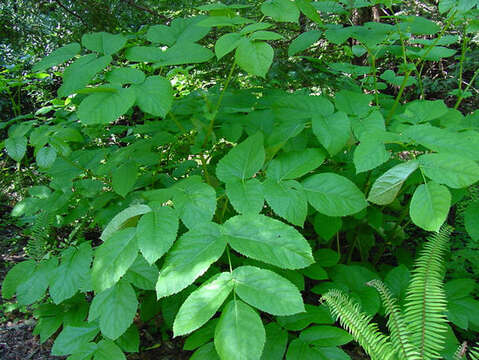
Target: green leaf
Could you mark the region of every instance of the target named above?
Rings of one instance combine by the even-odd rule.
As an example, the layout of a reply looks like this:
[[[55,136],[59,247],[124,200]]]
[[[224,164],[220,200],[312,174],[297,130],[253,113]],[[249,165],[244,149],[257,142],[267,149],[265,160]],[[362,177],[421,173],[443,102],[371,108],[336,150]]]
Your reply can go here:
[[[250,359],[259,359],[262,353],[265,342],[265,331],[260,316],[249,306],[238,300],[232,300],[225,306],[215,331],[214,342],[216,350],[221,359],[235,360]]]
[[[216,174],[219,180],[223,181],[224,183],[233,182],[236,180],[244,180],[250,178],[258,172],[263,165],[265,158],[265,153],[263,145],[263,134],[258,132],[254,135],[249,137],[244,141],[233,148],[218,162],[216,169]]]
[[[385,162],[389,159],[391,155],[386,149],[383,143],[374,139],[368,140],[364,138],[356,148],[354,152],[353,159],[357,174],[374,169]]]
[[[121,229],[124,224],[130,219],[134,217],[139,216],[152,211],[150,207],[146,205],[133,205],[123,210],[119,213],[113,217],[113,218],[108,224],[103,231],[100,237],[103,241],[105,241],[118,230]]]
[[[37,264],[34,272],[17,286],[16,290],[18,303],[22,305],[28,305],[32,304],[43,297],[48,287],[50,279],[57,265],[57,259],[53,257],[48,260],[44,260]]]
[[[47,304],[40,304],[34,311],[34,315],[38,320],[33,332],[34,335],[40,335],[40,342],[43,343],[55,333],[61,326],[64,319],[64,308],[61,306],[57,306],[53,304]]]
[[[443,100],[430,101],[426,100],[417,100],[407,104],[404,111],[401,115],[397,116],[402,122],[408,122],[412,124],[418,124],[424,122],[428,122],[432,120],[440,118],[445,115],[449,109],[445,104]]]
[[[321,31],[315,30],[311,30],[313,31],[308,31],[300,34],[297,38],[293,40],[289,46],[288,51],[288,56],[293,56],[305,50],[317,41],[321,36]]]
[[[75,353],[67,358],[67,360],[91,360],[95,352],[98,348],[98,344],[93,342],[86,342],[88,343],[83,343],[75,352]]]
[[[160,76],[149,76],[142,84],[136,85],[134,87],[136,94],[136,103],[142,111],[156,116],[165,117],[171,108],[173,100],[173,91],[170,82],[166,79]]]
[[[99,319],[100,329],[103,335],[110,339],[114,340],[121,336],[132,324],[137,311],[138,303],[134,289],[127,281],[120,281],[114,286],[97,294],[93,299],[89,310],[88,321],[91,322]]]
[[[145,74],[140,70],[135,68],[129,67],[123,67],[119,68],[115,68],[111,71],[106,74],[106,80],[111,83],[115,83],[123,85],[126,84],[140,84],[144,82],[145,78]]]
[[[262,210],[264,205],[263,186],[256,178],[252,178],[245,181],[237,180],[226,183],[226,193],[234,209],[239,213],[258,213]]]
[[[305,311],[303,301],[300,293],[294,284],[282,277],[271,271],[251,266],[243,266],[236,268],[233,272],[233,277],[235,284],[235,293],[245,302],[265,312],[279,316],[291,315]],[[282,301],[276,301],[279,297]]]
[[[429,149],[434,151],[454,154],[459,157],[463,157],[477,161],[479,160],[479,134],[475,131],[468,131],[459,133],[442,129],[425,124],[423,125],[416,125],[408,127],[404,132],[405,135]]]
[[[366,115],[371,110],[370,105],[373,96],[369,94],[360,93],[347,90],[340,90],[336,95],[335,100],[337,109],[346,113],[347,114],[359,116]]]
[[[456,279],[447,282],[444,286],[444,288],[448,301],[456,299],[463,298],[469,296],[473,292],[476,287],[476,283],[474,279]]]
[[[160,53],[155,61],[155,67],[161,67],[175,65],[191,64],[207,62],[214,57],[214,53],[210,50],[198,44],[194,43],[177,43],[175,45]]]
[[[322,173],[311,176],[304,180],[302,184],[307,196],[309,203],[319,212],[328,216],[345,216],[354,214],[364,209],[367,205],[364,195],[353,182],[342,176],[332,173]]]
[[[234,285],[231,273],[225,272],[214,276],[206,282],[199,288],[191,293],[180,308],[174,322],[173,327],[174,337],[187,334],[199,328],[209,320],[223,303],[233,289]]]
[[[127,272],[124,277],[124,279],[132,284],[136,287],[140,289],[147,290],[155,290],[155,284],[157,280],[159,272],[157,266],[154,264],[150,264],[139,254],[136,259]]]
[[[278,181],[282,180],[295,179],[307,174],[308,173],[317,168],[322,164],[326,157],[325,153],[319,149],[315,148],[308,148],[302,151],[297,151],[285,153],[277,157],[271,161],[266,172],[267,177]]]
[[[101,245],[96,249],[95,254],[92,271],[92,284],[96,292],[100,292],[109,288],[116,284],[123,275],[127,272],[128,268],[132,265],[136,258],[138,253],[138,247],[136,237],[136,228],[127,228],[116,232],[111,236]]]
[[[386,205],[394,201],[403,184],[412,173],[417,169],[419,164],[416,160],[406,162],[396,165],[387,171],[374,182],[368,196],[368,201],[380,205]]]
[[[148,262],[148,263],[152,264],[160,258],[169,250],[176,238],[179,225],[179,220],[177,214],[171,207],[164,206],[162,207],[154,208],[152,212],[146,214],[141,217],[137,225],[137,230],[136,234],[140,251]]]
[[[61,64],[66,61],[72,58],[79,53],[81,49],[80,44],[76,43],[71,43],[64,46],[53,51],[52,53],[45,57],[37,63],[36,63],[32,69],[33,72],[40,72],[45,70],[53,66]]]
[[[106,55],[111,55],[117,52],[123,48],[126,43],[127,39],[121,34],[112,34],[105,32],[98,32],[94,33],[83,34],[81,41],[83,46],[92,51],[100,53]]]
[[[220,360],[220,359],[217,353],[213,342],[204,345],[195,351],[191,357],[190,356],[190,360]]]
[[[270,31],[256,31],[249,36],[250,40],[257,41],[261,40],[266,41],[273,41],[283,39],[283,36],[277,33]]]
[[[336,235],[341,228],[343,223],[342,222],[341,217],[332,217],[324,215],[318,212],[315,216],[313,220],[313,225],[316,233],[323,239],[327,242],[335,235]]]
[[[301,340],[312,345],[322,347],[327,347],[338,346],[346,344],[353,340],[352,336],[346,331],[340,328],[332,326],[320,325],[322,326],[314,326],[307,329],[301,332],[300,337]]]
[[[122,350],[112,341],[107,339],[108,340],[102,340],[98,343],[98,347],[94,354],[94,360],[113,360],[111,359],[120,360],[127,360]]]
[[[71,354],[75,353],[80,350],[82,346],[86,344],[94,338],[98,334],[99,330],[97,324],[85,324],[80,327],[66,326],[62,331],[57,337],[54,343],[51,351],[52,355],[57,356],[62,356]]]
[[[398,18],[402,21],[398,25],[399,29],[403,32],[411,33],[417,35],[432,35],[436,34],[440,31],[440,27],[434,22],[424,17],[418,16],[399,16]]]
[[[351,123],[347,115],[343,112],[337,112],[331,115],[325,116],[318,114],[312,118],[313,127],[313,131],[320,143],[324,146],[331,156],[335,155],[344,147],[351,137]]]
[[[425,175],[437,183],[446,185],[456,189],[467,187],[473,184],[479,180],[479,166],[475,161],[452,154],[425,154],[418,158],[421,169]]]
[[[207,17],[203,16],[194,16],[196,17],[182,18],[176,18],[172,21],[170,26],[160,25],[151,26],[148,30],[146,36],[147,40],[154,43],[163,44],[170,46],[174,45],[175,43],[196,42],[205,37],[211,29],[210,27],[199,25],[199,23]]]
[[[297,23],[300,15],[299,10],[295,4],[295,3],[289,0],[266,0],[261,6],[261,10],[265,16],[268,16],[279,22],[292,22]]]
[[[291,331],[298,331],[302,330],[307,327],[312,323],[317,324],[333,324],[334,322],[327,307],[323,306],[316,306],[305,304],[306,312],[301,313],[293,315],[277,317],[278,323],[284,328]]]
[[[306,218],[308,205],[306,196],[302,188],[301,184],[294,180],[282,181],[276,181],[268,178],[263,184],[264,194],[267,202],[275,213],[291,223],[302,227]]]
[[[89,281],[90,270],[90,266],[92,259],[92,250],[90,244],[86,242],[76,247],[70,247],[63,252],[60,266],[56,268],[53,276],[50,282],[50,287],[49,294],[56,305],[71,297],[76,294],[81,285],[88,281]]]
[[[187,338],[184,343],[183,350],[187,350],[191,351],[205,344],[211,340],[214,336],[215,329],[217,325],[219,319],[217,318],[209,321],[202,327],[191,334]]]
[[[78,108],[78,116],[83,124],[87,125],[104,124],[108,124],[113,122],[126,113],[133,105],[136,99],[136,92],[131,88],[124,88],[117,89],[106,87],[104,89],[112,90],[107,92],[99,92],[91,94],[83,100]]]
[[[58,90],[58,96],[65,97],[85,87],[96,74],[110,64],[112,60],[111,56],[104,56],[97,58],[95,54],[88,54],[79,58],[68,67],[65,70],[63,74],[63,84]]]
[[[26,152],[27,146],[27,139],[24,135],[20,137],[16,137],[10,138],[10,137],[5,140],[5,147],[8,155],[14,160],[18,162],[20,162],[24,156]]]
[[[220,226],[212,222],[200,223],[189,231],[180,237],[166,257],[164,264],[162,268],[156,285],[157,297],[162,298],[179,292],[195,281],[200,276],[204,274],[211,264],[218,260],[225,250],[226,242],[221,233]]]
[[[274,360],[283,359],[287,344],[288,340],[288,332],[283,329],[275,322],[271,322],[265,326],[266,337],[266,341],[261,358],[260,360]]]
[[[134,62],[148,62],[150,63],[158,61],[163,58],[163,51],[160,47],[142,46],[135,46],[128,48],[125,52],[125,56],[127,60]]]
[[[259,41],[252,41],[244,38],[239,44],[236,50],[235,56],[235,60],[239,67],[252,75],[256,75],[265,78],[266,75],[272,63],[274,55],[274,50],[269,44]]]
[[[249,214],[244,215],[239,215],[229,219],[223,226],[225,235],[228,243],[234,250],[248,257],[268,263],[286,269],[296,269],[306,267],[314,262],[309,244],[299,232],[294,228],[279,221],[263,215]]]
[[[216,193],[214,189],[207,184],[197,181],[191,177],[175,184],[173,191],[173,200],[174,206],[178,213],[183,223],[189,228],[195,227],[199,223],[209,222],[213,217],[216,207]]]
[[[116,340],[116,342],[120,347],[123,351],[130,352],[139,352],[140,336],[137,326],[133,323],[124,334]]]
[[[242,38],[241,34],[235,33],[228,33],[219,37],[215,44],[215,53],[218,60],[220,59],[237,48]]]
[[[124,197],[133,189],[138,177],[138,168],[136,163],[130,161],[125,163],[121,165],[113,171],[112,178],[112,186],[114,191],[121,196]]]
[[[12,298],[15,294],[19,285],[27,280],[34,273],[36,264],[35,260],[26,260],[28,261],[23,261],[16,264],[11,268],[5,277],[2,283],[2,296],[4,299],[8,299]]]
[[[45,169],[50,168],[54,163],[57,157],[57,151],[52,147],[45,147],[47,146],[43,147],[37,152],[36,157],[36,161],[38,166]]]
[[[479,240],[479,222],[476,220],[479,219],[479,201],[475,201],[470,203],[467,207],[464,213],[464,221],[466,230],[470,237],[475,241]]]
[[[446,219],[448,214],[451,203],[451,195],[447,188],[434,182],[427,182],[429,183],[420,185],[415,191],[411,200],[410,211],[411,220],[418,226],[428,231],[438,231]]]
[[[336,251],[326,248],[322,249],[320,249],[316,251],[315,251],[314,255],[317,263],[324,267],[330,267],[335,265],[339,262],[340,258],[340,256]]]
[[[319,5],[317,4],[321,4],[324,2],[311,2],[308,0],[295,0],[295,3],[301,12],[308,18],[314,22],[318,24],[322,24],[322,20],[315,6]]]

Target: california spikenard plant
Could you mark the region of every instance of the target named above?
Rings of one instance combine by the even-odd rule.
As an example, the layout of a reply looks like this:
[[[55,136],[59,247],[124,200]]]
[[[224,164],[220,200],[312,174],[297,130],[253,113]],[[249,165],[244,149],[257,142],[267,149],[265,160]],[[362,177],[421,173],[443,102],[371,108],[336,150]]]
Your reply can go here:
[[[301,292],[315,284],[313,294],[322,294],[323,287],[342,283],[373,315],[379,312],[379,299],[375,291],[353,280],[379,276],[367,268],[351,264],[354,259],[377,264],[385,253],[403,244],[405,226],[411,222],[426,231],[438,231],[462,191],[479,181],[479,112],[464,114],[440,100],[403,101],[411,86],[421,93],[424,64],[456,55],[457,36],[447,36],[447,30],[456,27],[468,38],[476,34],[477,5],[471,2],[440,1],[441,22],[402,13],[355,26],[342,26],[358,7],[380,7],[388,14],[395,14],[398,8],[392,1],[315,2],[304,0],[268,0],[256,6],[208,4],[195,9],[197,16],[173,19],[169,24],[152,25],[135,34],[88,33],[80,42],[65,45],[34,65],[39,78],[51,76],[48,69],[66,64],[59,89],[57,97],[29,117],[16,117],[8,122],[8,136],[2,144],[19,171],[28,166],[41,175],[42,183],[28,188],[28,195],[14,207],[13,214],[42,222],[42,216],[51,215],[55,234],[33,250],[31,258],[13,266],[2,284],[2,297],[35,306],[36,328],[42,342],[57,334],[51,353],[72,359],[125,359],[124,352],[139,352],[139,328],[156,318],[163,336],[186,337],[184,348],[196,359],[255,360],[271,357],[299,360],[307,356],[344,360],[350,357],[338,347],[352,340],[349,334],[335,325],[324,307],[304,302]],[[310,81],[306,87],[291,93],[288,83],[280,87],[268,74],[295,63],[309,72],[297,82]],[[479,319],[454,318],[466,332],[479,326]],[[335,81],[323,83],[322,73],[335,74]],[[306,32],[298,25],[300,16],[308,18]],[[349,64],[354,56],[368,66]],[[459,107],[464,94],[459,91],[455,107]],[[478,306],[473,298],[466,305]],[[282,73],[284,80],[295,75]]]
[[[390,335],[386,336],[379,330],[376,324],[371,322],[371,317],[363,312],[358,304],[353,301],[339,290],[332,289],[321,298],[329,307],[334,317],[339,319],[340,324],[350,332],[354,338],[368,354],[372,360],[385,360],[389,359],[408,360],[420,360],[439,359],[444,346],[447,319],[446,315],[447,305],[443,282],[445,270],[444,265],[444,256],[447,250],[449,237],[451,229],[444,227],[440,232],[431,236],[421,252],[416,262],[414,271],[408,287],[406,299],[402,309],[388,288],[381,280],[370,280],[367,285],[375,288],[379,293],[388,319],[387,326],[390,331]],[[453,359],[465,359],[467,347],[460,346]],[[470,359],[477,360],[477,347],[469,352]]]

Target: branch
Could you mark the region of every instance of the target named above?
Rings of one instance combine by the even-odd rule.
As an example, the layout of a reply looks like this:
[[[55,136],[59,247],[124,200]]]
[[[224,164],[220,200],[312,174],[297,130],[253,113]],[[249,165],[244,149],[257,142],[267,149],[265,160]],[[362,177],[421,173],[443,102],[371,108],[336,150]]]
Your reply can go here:
[[[86,26],[88,26],[84,19],[80,16],[74,12],[69,9],[60,2],[60,0],[54,0],[56,4],[66,11],[67,12],[73,16],[77,18]]]
[[[142,5],[136,3],[135,0],[125,0],[126,2],[137,9],[148,12],[149,13],[156,17],[158,17],[166,21],[168,19],[156,11],[155,11]]]

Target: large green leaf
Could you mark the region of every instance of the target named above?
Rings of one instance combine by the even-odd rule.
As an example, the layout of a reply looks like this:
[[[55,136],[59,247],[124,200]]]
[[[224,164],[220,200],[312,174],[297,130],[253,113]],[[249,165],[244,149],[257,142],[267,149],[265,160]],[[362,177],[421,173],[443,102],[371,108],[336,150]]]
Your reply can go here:
[[[421,169],[427,177],[431,178],[435,183],[443,184],[456,189],[470,186],[479,180],[479,167],[475,161],[466,158],[460,157],[455,154],[426,154],[419,157],[419,162]]]
[[[473,240],[478,241],[479,239],[479,201],[474,201],[469,204],[466,209],[464,213],[464,223],[466,230],[469,235]]]
[[[166,79],[160,76],[149,76],[142,84],[136,85],[134,87],[136,94],[136,103],[142,111],[149,113],[156,116],[165,117],[171,108],[173,100],[173,91],[170,82]]]
[[[179,220],[175,211],[170,207],[162,207],[154,208],[153,211],[142,216],[138,222],[136,236],[137,234],[138,245],[141,252],[147,261],[152,264],[160,258],[169,250],[176,238],[179,225]]]
[[[367,115],[370,110],[370,103],[373,97],[371,94],[367,94],[345,90],[340,90],[336,95],[335,101],[337,109],[347,114],[359,116]]]
[[[300,313],[294,315],[277,317],[277,321],[284,329],[292,331],[299,331],[304,329],[311,324],[333,324],[334,322],[330,314],[329,309],[325,305],[317,306],[306,304],[305,306],[306,312]]]
[[[81,49],[80,44],[76,43],[71,43],[57,49],[34,65],[32,69],[33,72],[40,72],[45,70],[53,66],[58,65],[72,58],[79,53]]]
[[[374,139],[369,140],[364,138],[356,148],[354,152],[353,159],[357,174],[363,172],[371,170],[377,167],[385,162],[389,159],[391,155],[386,149],[383,143]]]
[[[83,100],[78,108],[78,116],[84,125],[107,124],[113,122],[126,113],[133,105],[136,99],[136,92],[131,88],[122,88],[118,89],[110,87],[106,87],[102,88],[98,88],[106,91],[91,94]]]
[[[448,214],[451,203],[451,195],[447,188],[432,181],[425,184],[420,185],[415,191],[411,200],[410,211],[411,220],[418,226],[428,231],[438,231],[446,219]]]
[[[209,222],[213,217],[216,207],[216,192],[212,187],[204,183],[198,178],[193,178],[191,177],[180,182],[176,183],[173,189],[173,200],[174,206],[184,224],[189,228],[195,227],[199,223]]]
[[[222,255],[226,246],[226,242],[221,233],[220,226],[211,222],[209,223],[200,223],[189,231],[180,237],[166,257],[164,264],[160,272],[156,288],[158,298],[165,297],[177,293],[185,288],[205,272],[209,267],[213,263]]]
[[[213,342],[210,342],[197,349],[190,358],[190,360],[220,360],[220,359],[217,353]]]
[[[124,163],[118,167],[114,169],[112,176],[112,186],[114,191],[121,196],[124,197],[133,189],[137,179],[138,175],[138,168],[135,162],[129,161]]]
[[[26,281],[35,272],[36,262],[33,260],[27,260],[18,263],[13,266],[9,271],[5,277],[2,283],[2,297],[5,299],[9,299],[15,295],[18,286],[22,283]]]
[[[264,194],[267,202],[276,214],[293,224],[302,227],[306,218],[308,206],[306,196],[302,188],[301,184],[294,180],[280,181],[276,181],[268,178],[263,184]]]
[[[242,38],[241,34],[235,33],[228,33],[220,37],[219,37],[215,44],[215,53],[218,60],[220,59],[237,48]]]
[[[5,147],[8,155],[14,160],[18,162],[20,162],[24,156],[26,152],[27,146],[27,139],[24,135],[20,137],[10,137],[5,140]]]
[[[96,292],[100,292],[113,286],[126,272],[136,259],[138,252],[138,246],[136,238],[136,228],[127,228],[118,231],[104,241],[105,242],[96,249],[95,254],[92,271],[92,285]]]
[[[118,230],[130,219],[144,214],[153,211],[150,207],[146,205],[133,205],[116,214],[105,228],[102,233],[100,237],[103,241],[105,241]]]
[[[98,347],[94,354],[94,360],[113,360],[111,359],[120,360],[126,360],[126,357],[120,347],[110,340],[106,339],[107,340],[102,340],[98,343]]]
[[[416,142],[434,151],[453,154],[460,157],[464,157],[475,161],[479,160],[479,134],[475,131],[468,131],[459,133],[424,124],[425,125],[416,125],[408,127],[404,132],[404,134],[412,139]]]
[[[82,45],[88,49],[106,55],[111,55],[117,52],[123,48],[126,43],[127,39],[121,34],[112,34],[105,32],[98,32],[94,33],[87,33],[82,36]]]
[[[208,322],[202,327],[188,336],[183,345],[183,350],[193,350],[199,347],[213,339],[215,330],[219,319],[215,318]]]
[[[265,326],[266,337],[266,341],[261,358],[261,360],[274,360],[283,359],[287,344],[288,340],[288,332],[283,329],[275,322],[271,322]]]
[[[226,193],[231,204],[238,213],[258,213],[262,210],[264,205],[263,186],[256,178],[252,178],[245,181],[237,180],[226,183]]]
[[[244,141],[233,148],[219,161],[216,170],[216,174],[218,178],[225,183],[248,179],[261,169],[265,159],[265,153],[263,145],[263,134],[258,132],[257,134],[249,137]]]
[[[306,267],[314,262],[309,244],[299,232],[291,226],[285,224],[279,221],[263,215],[249,214],[235,216],[224,223],[224,232],[228,242],[233,249],[244,255],[282,268],[291,269],[297,269]]]
[[[50,168],[54,163],[57,157],[57,152],[54,147],[48,146],[50,147],[44,146],[46,147],[43,147],[37,152],[36,157],[36,162],[39,167],[45,169]]]
[[[111,56],[104,56],[97,58],[95,54],[88,54],[79,58],[68,67],[65,70],[63,74],[63,84],[58,90],[58,95],[61,97],[65,97],[85,87],[94,76],[97,73],[105,68],[112,60]]]
[[[252,75],[256,75],[264,78],[266,75],[272,63],[274,55],[274,51],[272,47],[265,42],[259,41],[252,41],[244,38],[239,44],[236,50],[235,59],[240,68]]]
[[[97,324],[86,324],[86,323],[82,326],[69,326],[65,327],[62,331],[57,337],[54,343],[51,351],[52,355],[56,356],[60,356],[67,355],[75,353],[82,348],[82,346],[86,344],[94,338],[98,334],[99,330]]]
[[[174,322],[173,327],[174,336],[178,336],[187,334],[197,329],[207,322],[216,312],[223,303],[233,289],[234,285],[231,273],[225,272],[214,276],[206,282],[199,288],[191,293],[180,308]]]
[[[311,176],[304,180],[302,184],[307,196],[309,203],[319,212],[328,216],[345,216],[354,214],[364,209],[367,205],[364,195],[353,182],[342,176],[332,173],[322,173]]]
[[[322,164],[326,157],[325,153],[319,149],[315,148],[309,148],[302,151],[287,152],[273,159],[268,166],[267,173],[267,177],[278,181],[283,180],[295,179],[300,177],[319,167]]]
[[[317,30],[312,30],[303,33],[293,40],[289,46],[288,51],[288,56],[293,56],[300,52],[304,51],[317,41],[321,36],[321,32]]]
[[[94,297],[89,310],[88,321],[91,322],[99,319],[100,329],[103,335],[113,340],[117,339],[129,328],[133,321],[137,311],[138,303],[134,289],[128,282],[122,280],[112,287],[99,293]]]
[[[116,84],[141,84],[145,79],[145,74],[141,70],[131,67],[123,67],[119,68],[115,68],[111,71],[106,74],[106,80],[111,83]]]
[[[71,247],[63,251],[61,265],[56,270],[50,281],[50,288],[49,292],[54,303],[58,304],[72,297],[77,292],[81,285],[89,281],[90,270],[90,266],[92,258],[92,250],[90,244],[86,242],[77,247],[79,248]]]
[[[369,193],[368,201],[380,205],[386,205],[394,201],[403,184],[412,173],[417,169],[419,164],[415,159],[395,166],[388,170],[375,181]]]
[[[28,305],[32,304],[43,297],[48,287],[50,279],[54,273],[57,266],[57,259],[53,257],[48,260],[44,260],[36,264],[35,270],[32,274],[18,285],[16,289],[18,303],[22,305]]]
[[[337,112],[331,115],[325,116],[319,114],[315,115],[312,120],[313,126],[313,131],[320,143],[324,146],[331,156],[333,156],[343,149],[343,148],[349,140],[351,136],[351,124],[347,115],[343,112]]]
[[[225,306],[215,331],[214,342],[217,352],[222,360],[230,360],[259,359],[263,350],[265,342],[265,331],[260,316],[249,306],[238,300],[232,300]]]
[[[320,326],[313,326],[301,332],[300,337],[301,340],[312,345],[322,347],[327,347],[338,346],[346,344],[353,340],[352,336],[346,331],[338,327],[322,325]]]
[[[160,25],[151,26],[148,30],[146,36],[147,40],[154,43],[164,44],[170,46],[174,45],[175,43],[194,42],[198,41],[205,37],[211,29],[210,27],[199,25],[198,23],[205,19],[205,16],[195,16],[197,17],[181,18],[176,18],[171,22],[170,26]]]
[[[235,284],[235,293],[245,302],[265,312],[278,316],[292,315],[301,312],[305,311],[303,301],[300,293],[296,286],[286,279],[269,270],[251,266],[242,266],[237,268],[233,272],[233,277]],[[277,301],[278,297],[281,301]]]
[[[299,17],[300,13],[295,3],[289,0],[266,0],[261,6],[261,10],[265,16],[268,16],[279,22],[298,22]]]
[[[168,49],[160,54],[159,55],[157,60],[155,60],[155,66],[158,67],[177,65],[200,63],[206,62],[214,57],[214,53],[210,50],[198,44],[194,43],[178,43]]]
[[[127,272],[124,277],[125,280],[140,289],[147,290],[154,290],[156,282],[157,281],[159,272],[157,266],[154,264],[150,264],[145,260],[143,256],[138,255],[136,259]]]

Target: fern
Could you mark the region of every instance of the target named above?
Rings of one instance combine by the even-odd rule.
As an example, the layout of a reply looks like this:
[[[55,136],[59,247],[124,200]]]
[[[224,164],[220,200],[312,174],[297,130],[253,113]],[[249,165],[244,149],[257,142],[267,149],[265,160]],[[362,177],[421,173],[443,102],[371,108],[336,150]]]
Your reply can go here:
[[[473,348],[470,351],[470,356],[471,360],[479,360],[479,346],[477,346]]]
[[[53,217],[47,212],[41,211],[36,217],[33,225],[31,229],[30,238],[27,244],[26,248],[26,252],[29,257],[36,260],[40,260],[45,255],[50,232],[53,221]]]
[[[333,316],[340,321],[341,326],[347,329],[354,338],[370,356],[372,360],[385,360],[394,358],[396,352],[391,344],[388,337],[381,333],[375,323],[371,323],[371,317],[362,312],[358,304],[353,302],[339,290],[332,289],[322,297],[322,300],[327,303]]]
[[[395,348],[398,349],[398,358],[401,360],[422,360],[416,348],[410,343],[410,333],[404,319],[396,300],[384,283],[378,280],[372,280],[366,284],[375,288],[379,293],[385,308],[386,314],[388,316],[388,320],[387,324],[391,334],[390,337]]]
[[[447,302],[443,287],[444,265],[443,258],[447,248],[448,242],[448,237],[451,232],[451,227],[444,227],[440,232],[430,237],[416,262],[412,277],[408,287],[405,308],[405,318],[411,332],[411,341],[418,349],[421,359],[438,359],[444,344],[447,320],[445,315],[447,308]]]

